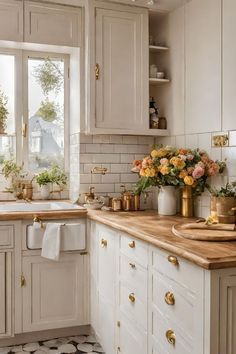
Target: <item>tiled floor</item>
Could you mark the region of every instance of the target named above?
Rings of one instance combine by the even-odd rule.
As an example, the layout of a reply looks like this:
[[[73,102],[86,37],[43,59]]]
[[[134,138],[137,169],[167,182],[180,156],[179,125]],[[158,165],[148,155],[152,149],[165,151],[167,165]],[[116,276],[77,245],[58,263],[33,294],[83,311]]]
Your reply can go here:
[[[41,342],[29,343],[28,344],[9,347],[0,348],[0,354],[28,354],[32,353],[37,354],[68,354],[73,353],[80,354],[87,353],[89,354],[94,353],[105,354],[102,349],[99,343],[97,343],[95,337],[86,335],[82,336],[78,336],[59,338]]]

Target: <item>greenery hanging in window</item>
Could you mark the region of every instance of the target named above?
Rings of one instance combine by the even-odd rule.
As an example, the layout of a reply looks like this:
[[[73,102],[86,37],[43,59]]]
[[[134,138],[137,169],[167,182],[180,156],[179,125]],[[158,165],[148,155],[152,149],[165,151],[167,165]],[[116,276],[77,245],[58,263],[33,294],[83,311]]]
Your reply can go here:
[[[4,134],[7,126],[7,121],[9,113],[7,106],[8,102],[8,98],[0,88],[0,134]]]

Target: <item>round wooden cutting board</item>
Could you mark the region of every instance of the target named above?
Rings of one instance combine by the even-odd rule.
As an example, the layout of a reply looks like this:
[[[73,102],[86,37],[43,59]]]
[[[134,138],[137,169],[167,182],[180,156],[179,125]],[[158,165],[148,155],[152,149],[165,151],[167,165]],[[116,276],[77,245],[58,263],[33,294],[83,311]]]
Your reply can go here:
[[[176,236],[185,238],[193,240],[210,241],[232,241],[236,240],[236,231],[214,230],[216,229],[186,229],[185,227],[186,223],[179,223],[174,225],[173,224],[172,231]]]

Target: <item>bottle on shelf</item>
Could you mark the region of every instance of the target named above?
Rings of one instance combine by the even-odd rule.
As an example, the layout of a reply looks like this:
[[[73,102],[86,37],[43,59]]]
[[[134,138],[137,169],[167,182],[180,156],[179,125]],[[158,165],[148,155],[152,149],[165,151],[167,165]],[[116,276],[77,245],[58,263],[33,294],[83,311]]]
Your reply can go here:
[[[158,129],[159,122],[159,118],[158,117],[159,111],[157,107],[156,108],[156,103],[154,99],[154,97],[150,97],[149,108],[150,126],[151,129]]]

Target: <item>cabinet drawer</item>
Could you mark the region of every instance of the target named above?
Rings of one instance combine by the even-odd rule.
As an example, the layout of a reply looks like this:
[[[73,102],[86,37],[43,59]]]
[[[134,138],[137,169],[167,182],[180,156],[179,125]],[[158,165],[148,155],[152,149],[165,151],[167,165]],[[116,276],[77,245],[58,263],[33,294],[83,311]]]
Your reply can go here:
[[[5,248],[13,248],[13,242],[14,226],[10,225],[4,225],[0,226],[0,249]]]
[[[163,353],[159,350],[158,354],[168,354],[191,354],[194,352],[192,347],[184,338],[180,333],[178,329],[174,326],[175,325],[167,320],[166,320],[165,316],[162,316],[158,311],[154,310],[153,313],[153,334],[156,343],[160,343],[160,346],[164,349]],[[170,331],[169,330],[173,331],[175,335],[175,343],[174,345],[168,342],[167,335],[167,331]]]
[[[147,290],[148,276],[147,269],[144,268],[130,258],[126,256],[121,254],[120,257],[120,278],[121,282],[126,283],[129,288],[131,288],[134,293],[145,303],[147,302]]]
[[[152,257],[152,264],[154,269],[165,276],[184,287],[193,292],[195,292],[200,288],[202,288],[203,280],[204,270],[181,258],[173,254],[162,251],[156,248],[153,248]]]
[[[155,272],[153,275],[152,284],[152,303],[156,306],[158,310],[166,319],[171,320],[175,327],[179,326],[178,327],[185,336],[191,341],[194,335],[196,328],[196,319],[198,316],[198,305],[201,300],[194,295],[170,280],[166,281],[159,273]]]
[[[132,320],[140,326],[146,331],[147,329],[147,302],[142,300],[133,290],[132,288],[127,287],[127,285],[121,282],[120,281],[119,292],[119,304],[120,312],[121,312],[125,314]]]
[[[137,263],[147,268],[148,260],[148,245],[134,238],[127,236],[121,235],[121,240],[120,244],[121,252],[131,258]]]
[[[140,331],[133,322],[128,320],[125,316],[121,316],[120,320],[119,337],[119,341],[120,353],[125,354],[146,354],[147,352],[147,333],[143,331]]]

